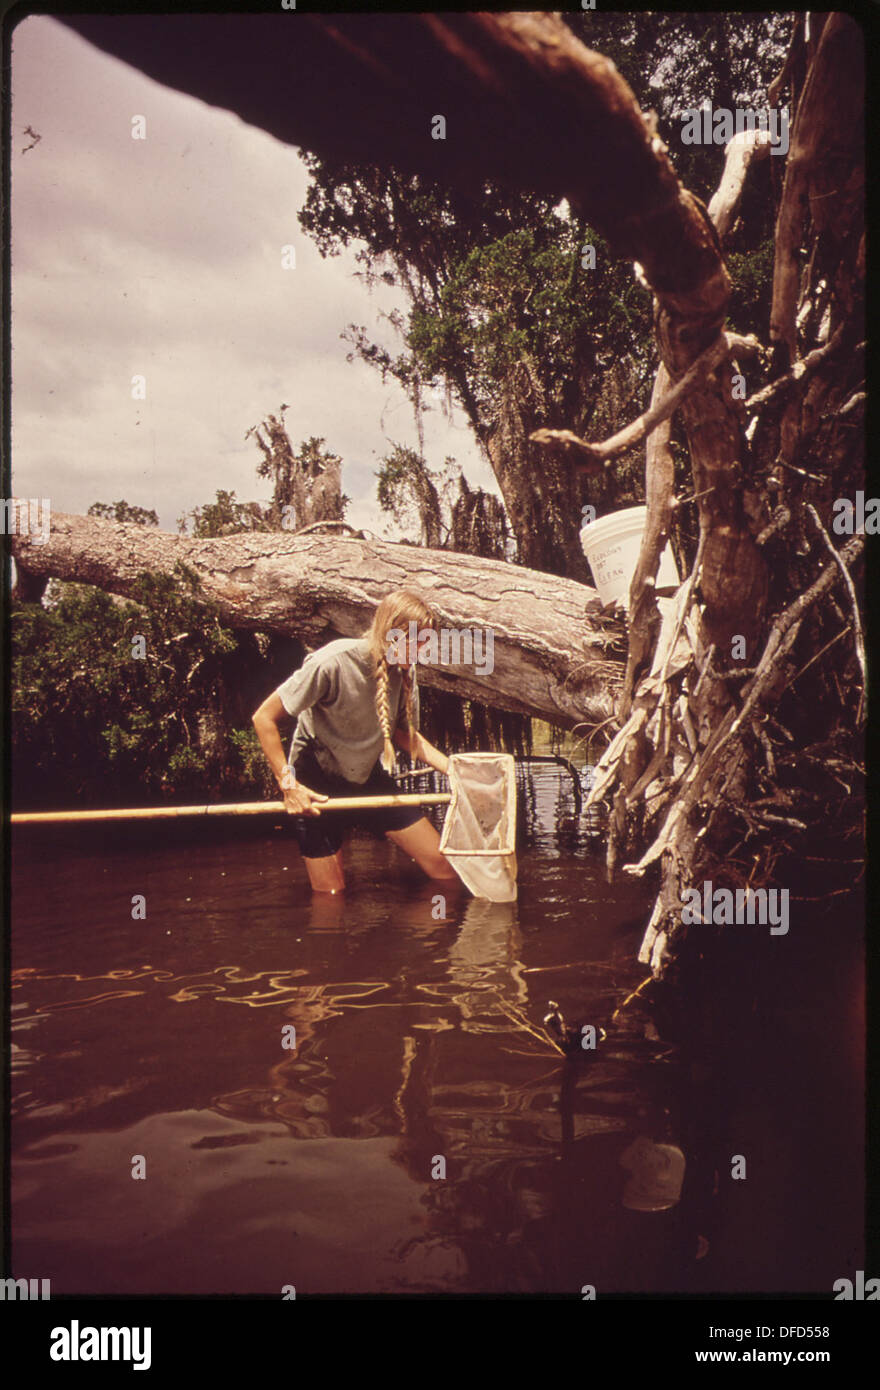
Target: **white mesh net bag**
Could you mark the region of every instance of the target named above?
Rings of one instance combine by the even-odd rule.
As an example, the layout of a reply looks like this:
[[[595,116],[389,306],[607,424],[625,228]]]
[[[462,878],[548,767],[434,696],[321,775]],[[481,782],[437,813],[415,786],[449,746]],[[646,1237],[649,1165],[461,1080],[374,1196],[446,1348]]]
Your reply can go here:
[[[515,901],[517,867],[515,851],[516,821],[516,791],[514,758],[508,754],[470,753],[451,755],[448,771],[452,800],[447,811],[441,836],[440,849],[469,890],[477,897],[496,902]]]

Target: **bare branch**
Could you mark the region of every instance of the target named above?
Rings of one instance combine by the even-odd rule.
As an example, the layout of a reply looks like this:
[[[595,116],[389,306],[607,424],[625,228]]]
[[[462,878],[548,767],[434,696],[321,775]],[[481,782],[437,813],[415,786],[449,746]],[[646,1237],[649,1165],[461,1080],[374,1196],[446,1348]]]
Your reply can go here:
[[[540,444],[568,444],[586,454],[591,461],[592,468],[606,464],[612,458],[639,443],[671,415],[688,396],[705,382],[707,377],[734,351],[742,355],[761,352],[761,345],[753,335],[745,337],[731,333],[722,333],[667,392],[643,414],[605,442],[593,445],[581,439],[570,430],[540,429],[530,435],[530,441]],[[589,469],[591,465],[578,465]]]
[[[818,530],[825,546],[840,569],[849,595],[854,622],[854,640],[857,657],[861,671],[865,698],[867,698],[867,672],[864,639],[857,597],[850,573],[840,554],[834,546],[813,505],[808,503],[806,509]]]
[[[796,599],[775,621],[771,629],[755,675],[746,690],[744,704],[738,712],[731,708],[717,726],[707,745],[692,762],[684,776],[680,792],[655,839],[636,864],[623,866],[628,873],[640,874],[673,844],[676,831],[696,804],[703,786],[720,761],[720,755],[730,740],[738,735],[744,724],[752,718],[762,694],[781,661],[795,641],[806,609],[830,588],[837,573],[838,562],[854,559],[863,548],[863,537],[854,536],[839,555],[835,551],[835,560],[827,565],[813,584]]]
[[[770,151],[770,133],[764,130],[743,130],[735,135],[727,145],[725,153],[725,166],[722,179],[708,206],[708,212],[723,242],[732,229],[736,212],[750,165],[767,157]]]
[[[833,356],[843,345],[847,326],[842,322],[829,341],[823,346],[812,351],[804,358],[796,362],[788,372],[754,394],[745,401],[745,409],[750,412],[763,405],[798,382],[806,382],[829,357]],[[852,350],[854,354],[865,348],[863,343]]]

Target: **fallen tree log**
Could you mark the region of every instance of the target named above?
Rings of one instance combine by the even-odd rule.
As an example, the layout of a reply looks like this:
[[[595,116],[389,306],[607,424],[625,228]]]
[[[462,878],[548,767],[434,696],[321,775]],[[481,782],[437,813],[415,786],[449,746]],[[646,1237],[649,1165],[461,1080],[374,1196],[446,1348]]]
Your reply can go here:
[[[362,635],[379,600],[392,589],[410,586],[423,594],[449,629],[489,629],[493,638],[471,665],[420,666],[420,682],[511,712],[543,718],[562,727],[602,723],[612,714],[623,674],[622,627],[602,619],[597,591],[579,583],[495,560],[350,536],[256,532],[215,539],[192,539],[133,524],[53,512],[47,541],[19,532],[10,538],[20,583],[27,592],[42,577],[90,584],[127,597],[143,572],[172,574],[180,561],[196,573],[205,599],[215,605],[222,621],[233,628],[284,633],[314,647],[335,638]]]

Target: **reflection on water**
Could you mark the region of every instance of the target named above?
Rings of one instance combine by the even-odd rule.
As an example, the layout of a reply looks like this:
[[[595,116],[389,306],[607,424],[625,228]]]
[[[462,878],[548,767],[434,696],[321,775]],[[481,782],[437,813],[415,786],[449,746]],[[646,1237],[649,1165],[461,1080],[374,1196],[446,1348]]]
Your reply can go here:
[[[493,905],[428,882],[386,841],[358,837],[347,846],[349,891],[340,897],[312,896],[286,826],[249,832],[218,826],[146,833],[128,828],[101,843],[94,829],[16,835],[13,910],[13,1267],[51,1276],[53,1292],[279,1293],[285,1283],[307,1292],[535,1291],[575,1293],[588,1282],[605,1291],[699,1287],[692,1248],[706,1223],[689,1197],[706,1165],[699,1129],[690,1133],[685,1199],[664,1210],[633,1210],[632,1156],[673,1152],[686,1121],[680,1060],[636,1006],[622,1011],[599,1050],[565,1059],[540,1029],[549,997],[573,1023],[607,1026],[616,1007],[645,977],[634,958],[650,897],[643,884],[609,886],[552,772],[529,780],[534,825],[520,852],[519,901]],[[147,918],[132,920],[132,895],[146,896]],[[132,1160],[143,1155],[147,1179],[132,1180]],[[283,1045],[292,1024],[296,1049]]]

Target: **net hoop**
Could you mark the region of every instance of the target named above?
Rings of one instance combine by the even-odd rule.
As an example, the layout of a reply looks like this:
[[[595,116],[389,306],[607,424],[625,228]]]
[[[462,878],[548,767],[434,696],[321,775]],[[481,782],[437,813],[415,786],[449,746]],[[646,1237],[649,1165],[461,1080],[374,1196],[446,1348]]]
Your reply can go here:
[[[452,798],[445,817],[439,849],[474,896],[496,902],[511,902],[517,898],[516,821],[516,784],[514,759],[510,754],[487,753],[465,753],[450,756],[448,773]]]

